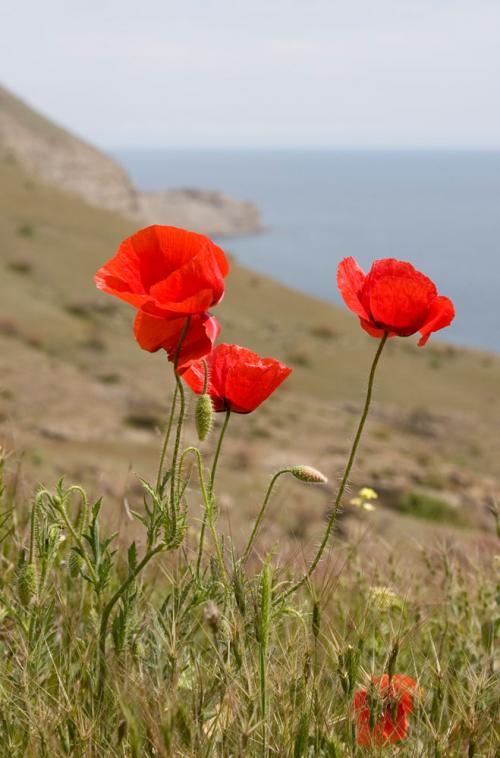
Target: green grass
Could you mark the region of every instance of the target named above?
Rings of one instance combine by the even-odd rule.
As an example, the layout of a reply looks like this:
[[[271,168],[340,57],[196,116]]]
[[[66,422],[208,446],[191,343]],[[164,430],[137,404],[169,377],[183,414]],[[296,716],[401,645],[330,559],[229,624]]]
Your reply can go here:
[[[439,523],[446,523],[463,524],[463,519],[460,513],[446,501],[438,497],[429,495],[423,492],[411,491],[406,494],[399,505],[400,512],[424,519]]]
[[[411,577],[386,554],[386,563],[374,565],[359,547],[335,540],[331,551],[341,559],[341,569],[330,567],[313,586],[285,599],[284,593],[298,567],[277,564],[273,555],[246,570],[226,537],[222,544],[224,575],[209,544],[199,576],[195,570],[196,536],[182,529],[174,538],[165,500],[148,488],[128,506],[147,527],[142,538],[106,535],[98,506],[89,505],[79,488],[40,492],[31,504],[16,493],[15,479],[7,474],[2,487],[0,617],[1,755],[96,758],[103,756],[339,756],[495,756],[499,738],[494,729],[498,703],[498,681],[494,655],[499,613],[491,556],[463,561],[446,551],[427,551]],[[393,748],[357,748],[352,699],[356,690],[387,670],[413,677],[420,688],[406,739]],[[157,543],[163,546],[142,574],[137,570],[141,560]],[[380,583],[390,587],[391,603],[380,601]],[[111,603],[111,612],[102,642],[102,619]],[[155,510],[159,518],[155,535],[150,516]]]
[[[165,420],[171,380],[165,356],[142,353],[132,338],[132,312],[95,291],[91,277],[133,227],[120,216],[91,208],[75,197],[44,185],[10,159],[0,162],[0,249],[2,258],[0,340],[1,390],[0,433],[6,449],[26,450],[20,473],[17,460],[7,461],[0,510],[0,756],[107,756],[333,756],[390,755],[441,758],[496,756],[497,671],[494,654],[499,618],[494,539],[486,506],[493,499],[500,472],[499,358],[436,344],[421,351],[408,341],[389,342],[377,377],[373,411],[353,474],[352,491],[363,485],[380,486],[384,494],[374,514],[353,513],[344,497],[341,526],[311,582],[286,599],[283,593],[300,578],[322,537],[339,474],[352,437],[374,345],[351,315],[259,276],[233,265],[224,302],[216,309],[223,325],[223,339],[294,363],[295,370],[280,392],[251,418],[232,418],[209,521],[200,574],[196,570],[203,498],[188,460],[172,498],[169,480],[159,492],[144,486],[132,471],[154,480],[159,444],[153,433]],[[373,751],[356,747],[352,710],[354,691],[390,668],[416,679],[422,693],[411,716],[408,739],[398,746]],[[250,561],[243,566],[241,556],[272,471],[304,461],[323,469],[332,483],[330,491],[284,480],[274,494]],[[30,481],[56,482],[62,476],[84,482],[92,502],[104,494],[100,512],[82,503],[80,491],[56,486],[45,495],[30,494]],[[467,528],[454,529],[455,515],[445,501],[448,491],[467,504]],[[212,463],[219,423],[203,447],[203,470]],[[397,598],[387,605],[372,588],[388,586]],[[443,499],[416,491],[417,483],[441,490]],[[181,440],[186,447],[197,441],[191,424]],[[134,575],[144,556],[151,558],[144,570]],[[21,232],[28,218],[34,234]]]

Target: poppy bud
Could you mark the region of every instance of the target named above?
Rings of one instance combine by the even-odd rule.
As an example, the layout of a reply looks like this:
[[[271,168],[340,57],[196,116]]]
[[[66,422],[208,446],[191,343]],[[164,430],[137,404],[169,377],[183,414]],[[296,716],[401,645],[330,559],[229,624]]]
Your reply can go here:
[[[321,472],[310,466],[298,465],[289,470],[296,478],[304,482],[313,483],[321,483],[325,484],[329,480]]]
[[[18,593],[20,601],[24,606],[28,606],[36,594],[38,582],[36,567],[33,563],[28,563],[21,567],[18,577]]]
[[[213,407],[211,397],[205,393],[200,395],[196,403],[195,412],[195,424],[199,440],[202,441],[206,438],[212,428],[213,418]]]

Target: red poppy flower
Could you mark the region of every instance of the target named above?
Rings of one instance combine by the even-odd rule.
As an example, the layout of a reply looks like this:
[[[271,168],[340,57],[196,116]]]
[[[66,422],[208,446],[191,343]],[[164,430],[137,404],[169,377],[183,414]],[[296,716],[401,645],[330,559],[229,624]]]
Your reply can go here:
[[[354,698],[354,714],[357,731],[357,742],[359,746],[380,745],[398,742],[406,737],[408,725],[407,715],[413,711],[413,694],[418,694],[417,683],[409,676],[394,674],[389,682],[389,675],[385,674],[381,677],[374,677],[373,684],[375,697],[380,701],[381,709],[377,708],[377,702],[371,702],[373,695],[365,688],[356,691]],[[371,718],[371,707],[377,711],[375,724]]]
[[[347,257],[339,264],[337,276],[338,287],[346,304],[360,319],[361,326],[373,337],[382,337],[386,330],[390,336],[409,336],[417,332],[421,332],[420,347],[426,343],[431,333],[448,326],[453,320],[455,313],[452,301],[448,298],[438,294],[435,284],[427,277],[418,271],[409,263],[392,259],[375,260],[367,276],[353,257]]]
[[[182,316],[201,314],[220,301],[224,292],[224,277],[228,274],[229,266],[223,251],[203,235],[173,227],[154,225],[139,231],[122,242],[115,256],[98,271],[95,277],[96,287],[124,300],[136,307],[159,317],[177,319]]]
[[[169,360],[173,361],[187,318],[169,319],[159,318],[139,310],[135,319],[134,328],[135,337],[141,348],[150,352],[155,352],[162,348],[167,352]],[[220,331],[220,325],[214,317],[207,313],[191,316],[187,331],[183,338],[178,358],[177,366],[179,374],[192,362],[204,357],[212,350],[213,344]]]
[[[207,358],[209,380],[207,389],[216,411],[230,410],[237,413],[251,413],[288,377],[292,370],[273,358],[263,358],[251,351],[237,345],[220,344],[213,349]],[[192,364],[183,374],[183,378],[193,391],[199,394],[203,391],[204,379],[204,369],[203,360]]]

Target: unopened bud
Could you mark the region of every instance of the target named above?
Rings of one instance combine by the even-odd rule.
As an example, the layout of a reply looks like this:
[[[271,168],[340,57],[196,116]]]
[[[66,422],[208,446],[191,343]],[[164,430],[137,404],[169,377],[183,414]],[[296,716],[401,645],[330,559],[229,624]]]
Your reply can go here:
[[[36,567],[33,563],[28,563],[21,567],[18,577],[18,593],[20,601],[24,606],[28,606],[37,593],[38,579]]]
[[[195,424],[199,440],[202,441],[206,438],[212,428],[213,418],[213,407],[211,397],[205,393],[198,397],[195,409]]]
[[[313,483],[320,483],[324,484],[328,481],[326,476],[316,469],[310,466],[304,465],[299,465],[301,466],[296,466],[291,469],[291,473],[298,479],[304,482]]]

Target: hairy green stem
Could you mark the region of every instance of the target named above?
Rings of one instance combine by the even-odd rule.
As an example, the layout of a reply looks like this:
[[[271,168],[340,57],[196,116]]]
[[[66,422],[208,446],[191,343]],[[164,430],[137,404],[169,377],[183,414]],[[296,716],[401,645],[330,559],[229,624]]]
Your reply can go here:
[[[371,401],[375,374],[380,357],[388,337],[388,333],[385,332],[379,344],[373,360],[369,376],[367,391],[363,410],[344,473],[342,477],[336,499],[328,523],[323,539],[312,562],[307,571],[302,578],[284,593],[283,598],[287,597],[297,591],[312,575],[320,562],[334,526],[339,509],[353,464],[368,414]]]
[[[207,393],[208,381],[208,364],[206,360],[205,359],[201,362],[203,362],[204,374],[204,380],[202,394],[206,394]]]
[[[156,491],[159,492],[162,479],[163,468],[172,428],[176,405],[178,388],[176,384],[172,398],[171,406],[167,425],[161,452],[156,483]]]
[[[191,317],[187,317],[176,350],[174,358],[174,374],[178,393],[180,397],[180,406],[171,465],[170,486],[170,504],[173,524],[175,529],[177,519],[176,498],[176,472],[177,460],[180,444],[185,412],[185,394],[181,379],[178,374],[177,369],[180,352],[182,345],[190,324]]]
[[[223,441],[228,426],[231,413],[230,409],[227,409],[224,421],[220,433],[214,457],[210,478],[210,495],[212,498],[216,474]],[[200,573],[206,528],[207,512],[205,508],[201,529],[196,569],[196,574],[199,578]]]
[[[212,510],[213,506],[212,495],[211,490],[207,491],[203,473],[202,460],[200,451],[195,447],[189,447],[183,453],[181,462],[188,453],[192,453],[196,456],[198,475],[204,506],[203,531],[205,530],[207,521],[212,535],[218,563],[224,582],[227,592],[229,588],[229,584],[222,553],[216,530],[214,526]],[[202,552],[199,550],[196,571],[196,575],[199,576]]]
[[[57,506],[53,505],[57,511],[61,516],[65,525],[79,549],[95,587],[99,581],[93,565],[87,553],[86,547],[80,535],[75,529],[73,524],[66,511],[64,500]],[[88,508],[88,501],[87,496],[83,488],[73,484],[66,492],[67,497],[73,492],[78,492],[82,499],[82,504],[83,508]],[[38,494],[37,501],[43,497],[47,497],[54,503],[51,493],[46,490],[41,490]]]
[[[248,558],[252,548],[259,528],[266,511],[267,507],[272,491],[277,480],[280,476],[286,473],[290,473],[290,469],[282,469],[273,476],[267,490],[266,494],[249,539],[243,554],[241,561],[244,564]]]
[[[222,447],[223,442],[228,425],[231,413],[229,407],[226,411],[225,418],[222,426],[217,445],[214,457],[210,478],[210,489],[211,493],[213,492],[215,480],[217,469]]]

